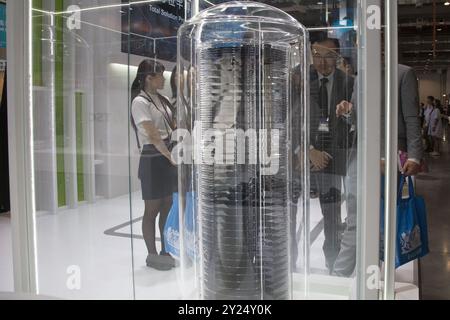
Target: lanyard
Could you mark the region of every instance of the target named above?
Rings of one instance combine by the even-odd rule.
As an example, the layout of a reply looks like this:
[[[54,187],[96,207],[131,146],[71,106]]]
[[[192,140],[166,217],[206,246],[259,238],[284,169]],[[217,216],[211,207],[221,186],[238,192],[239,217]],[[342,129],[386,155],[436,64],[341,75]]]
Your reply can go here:
[[[153,104],[158,111],[162,114],[165,121],[166,130],[170,137],[170,133],[168,128],[167,127],[168,124],[169,126],[172,131],[175,130],[175,127],[167,110],[165,107],[165,104],[163,100],[158,96],[158,97],[160,101],[163,106],[164,111],[161,110],[148,93],[144,91],[145,92],[145,96],[141,95],[141,97],[145,98],[147,100],[152,104]]]

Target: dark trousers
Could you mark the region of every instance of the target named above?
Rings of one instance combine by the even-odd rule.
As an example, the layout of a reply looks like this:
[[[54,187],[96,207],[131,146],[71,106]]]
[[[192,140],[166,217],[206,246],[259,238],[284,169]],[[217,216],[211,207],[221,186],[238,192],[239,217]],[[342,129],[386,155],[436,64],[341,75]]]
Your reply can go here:
[[[355,149],[350,158],[348,171],[345,180],[346,192],[346,204],[347,210],[346,227],[343,233],[341,243],[341,248],[334,265],[333,271],[335,275],[343,277],[351,277],[354,272],[356,264],[357,234],[357,196],[358,192],[357,185],[357,162],[356,151]]]
[[[432,138],[428,133],[429,127],[425,127],[423,133],[423,138],[425,141],[425,151],[433,151],[433,142]]]
[[[323,245],[323,249],[326,261],[326,266],[330,272],[332,271],[335,261],[339,253],[341,244],[342,223],[341,216],[341,204],[342,176],[335,174],[319,172],[320,173],[313,173],[311,178],[315,180],[318,188],[320,204],[324,223],[324,232],[325,240]]]

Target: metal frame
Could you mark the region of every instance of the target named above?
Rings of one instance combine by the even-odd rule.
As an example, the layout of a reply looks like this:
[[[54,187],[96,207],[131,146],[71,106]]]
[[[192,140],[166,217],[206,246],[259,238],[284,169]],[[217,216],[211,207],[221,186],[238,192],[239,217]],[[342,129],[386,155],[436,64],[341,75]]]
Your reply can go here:
[[[199,0],[192,0],[192,6],[191,17],[193,17],[197,14],[199,13]]]
[[[8,109],[15,111],[8,113],[9,135],[9,151],[11,199],[11,208],[13,247],[14,282],[16,292],[38,294],[38,289],[36,244],[34,186],[33,130],[32,121],[32,92],[30,92],[32,76],[31,67],[32,61],[31,34],[31,0],[25,1],[10,1],[7,6],[7,46],[8,64],[14,67],[8,75]]]
[[[386,84],[385,89],[386,95],[385,99],[386,111],[386,129],[385,136],[386,168],[385,191],[385,228],[384,243],[385,245],[384,258],[385,263],[383,297],[386,301],[395,299],[395,270],[396,230],[396,209],[398,193],[397,187],[398,171],[397,157],[398,153],[398,51],[398,18],[397,14],[398,2],[397,0],[386,1],[385,22],[385,44]]]
[[[357,299],[372,300],[377,300],[379,291],[377,288],[369,288],[366,283],[373,274],[368,272],[368,268],[372,266],[379,267],[379,225],[380,203],[380,170],[381,110],[381,29],[368,29],[367,24],[370,6],[381,8],[381,0],[363,0],[359,2],[361,15],[359,19],[359,36],[358,54],[360,58],[358,88],[358,141],[358,187],[359,193],[358,197],[357,238],[357,260],[356,273],[358,282],[356,293]]]
[[[31,0],[24,1],[12,1],[7,5],[8,25],[8,63],[15,68],[8,76],[8,93],[10,110],[15,109],[8,114],[9,132],[9,145],[16,147],[9,150],[11,184],[11,210],[12,214],[15,291],[39,294],[36,248],[36,235],[34,189],[33,126],[32,120],[31,63],[32,54],[31,35]],[[381,0],[360,0],[358,4],[362,13],[360,19],[359,56],[363,58],[360,67],[360,86],[358,94],[361,107],[358,115],[359,131],[358,188],[361,192],[358,201],[358,232],[357,273],[359,281],[357,291],[357,299],[378,299],[378,290],[368,289],[366,285],[368,267],[373,265],[378,266],[378,248],[379,238],[380,174],[379,157],[380,153],[381,83],[381,30],[371,30],[367,28],[367,9],[371,4],[380,6]],[[388,299],[394,298],[394,259],[395,247],[390,240],[395,238],[395,208],[397,192],[391,190],[397,181],[397,167],[396,160],[397,139],[390,139],[397,131],[397,112],[386,112],[388,122],[386,136],[388,161],[387,161],[386,198],[386,243],[391,245],[386,248],[386,263],[384,297]],[[386,25],[387,37],[387,88],[388,111],[397,109],[397,52],[396,47],[397,33],[396,9],[397,1],[388,1]],[[194,0],[194,12],[198,5],[198,1]]]

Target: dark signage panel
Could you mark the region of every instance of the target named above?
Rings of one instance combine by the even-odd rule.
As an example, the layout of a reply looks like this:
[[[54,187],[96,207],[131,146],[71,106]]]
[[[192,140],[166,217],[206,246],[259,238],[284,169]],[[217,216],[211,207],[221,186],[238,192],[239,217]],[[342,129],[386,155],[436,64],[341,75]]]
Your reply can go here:
[[[153,1],[146,3],[140,3],[124,6],[122,12],[122,52],[128,53],[145,57],[154,58],[170,61],[176,61],[177,49],[177,41],[176,39],[178,28],[183,24],[185,15],[185,0],[163,0],[161,1]],[[130,1],[122,0],[124,4]]]

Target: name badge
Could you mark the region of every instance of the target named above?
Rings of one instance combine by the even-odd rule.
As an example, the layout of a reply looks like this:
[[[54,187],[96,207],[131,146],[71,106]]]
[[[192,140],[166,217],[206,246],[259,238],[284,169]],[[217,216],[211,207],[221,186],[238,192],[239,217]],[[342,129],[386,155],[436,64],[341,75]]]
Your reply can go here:
[[[319,124],[319,126],[318,131],[321,132],[325,133],[329,133],[329,123],[328,119],[324,118],[321,118]]]

